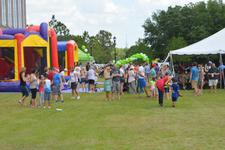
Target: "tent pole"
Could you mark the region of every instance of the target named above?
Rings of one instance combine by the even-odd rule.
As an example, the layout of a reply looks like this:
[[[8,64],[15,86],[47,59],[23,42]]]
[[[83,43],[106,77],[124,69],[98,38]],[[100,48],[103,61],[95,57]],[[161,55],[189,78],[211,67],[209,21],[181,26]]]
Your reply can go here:
[[[222,83],[224,85],[224,90],[225,88],[225,84],[224,73],[224,69],[220,69],[220,87],[222,90]],[[223,60],[221,52],[220,54],[220,66],[224,65],[223,64]],[[223,81],[224,82],[222,82],[222,81]]]
[[[219,69],[220,75],[220,89],[222,89],[222,83],[223,85],[222,81],[223,79],[222,74],[223,74],[221,69],[220,71]],[[220,61],[219,59],[220,63],[219,62],[220,66],[223,64],[222,56],[220,52]]]
[[[169,52],[166,58],[163,63],[163,64],[167,62],[170,57],[170,53]]]
[[[172,67],[172,71],[174,78],[175,76],[175,72],[174,67],[172,54],[169,54],[170,60]]]
[[[224,81],[223,86],[224,84],[224,90],[225,88],[225,80],[224,73],[224,69],[221,70],[222,74],[222,80]],[[223,58],[221,52],[220,54],[220,62],[222,66],[223,64]]]

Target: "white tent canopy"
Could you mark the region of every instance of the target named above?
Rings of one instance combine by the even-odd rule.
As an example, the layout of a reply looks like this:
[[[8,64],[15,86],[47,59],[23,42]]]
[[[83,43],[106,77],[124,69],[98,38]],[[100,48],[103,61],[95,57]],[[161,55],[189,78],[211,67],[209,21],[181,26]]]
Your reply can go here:
[[[175,74],[173,63],[173,59],[172,55],[200,55],[219,54],[220,56],[220,64],[224,63],[223,62],[222,58],[222,54],[225,54],[225,28],[216,33],[198,42],[183,48],[176,50],[170,51],[165,61],[166,62],[169,58],[170,60],[172,65],[172,69],[174,76]],[[222,87],[222,79],[224,79],[224,72],[221,77],[221,74],[220,77],[220,87]],[[225,79],[224,81],[224,86],[225,84]]]
[[[225,28],[216,33],[198,42],[183,48],[176,50],[170,51],[169,55],[199,55],[216,54],[225,54]]]

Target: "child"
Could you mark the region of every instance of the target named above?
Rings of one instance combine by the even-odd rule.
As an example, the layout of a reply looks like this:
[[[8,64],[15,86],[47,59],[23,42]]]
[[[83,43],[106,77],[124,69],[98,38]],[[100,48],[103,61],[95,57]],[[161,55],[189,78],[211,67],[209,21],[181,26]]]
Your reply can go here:
[[[45,79],[44,92],[44,98],[45,104],[44,108],[46,108],[48,105],[49,110],[51,108],[50,103],[51,89],[51,82],[47,77],[46,75]]]
[[[39,84],[39,88],[40,100],[39,105],[41,108],[44,104],[44,89],[45,83],[45,79],[43,75],[42,74],[40,80]]]
[[[76,99],[79,100],[80,98],[78,88],[77,88],[79,80],[78,77],[79,79],[79,74],[76,70],[75,72],[73,67],[72,66],[70,73],[70,78],[72,93],[72,99]]]
[[[179,91],[179,86],[176,79],[174,78],[171,80],[173,81],[172,88],[172,104],[173,102],[172,107],[175,107],[176,101],[177,101],[179,96],[180,96]]]
[[[169,100],[170,100],[170,85],[171,87],[170,82],[167,82],[164,86],[165,93],[166,95],[166,99]],[[166,73],[165,76],[168,76],[168,73]]]
[[[156,82],[154,76],[150,82],[150,87],[151,95],[152,97],[156,97],[157,96],[156,91]]]

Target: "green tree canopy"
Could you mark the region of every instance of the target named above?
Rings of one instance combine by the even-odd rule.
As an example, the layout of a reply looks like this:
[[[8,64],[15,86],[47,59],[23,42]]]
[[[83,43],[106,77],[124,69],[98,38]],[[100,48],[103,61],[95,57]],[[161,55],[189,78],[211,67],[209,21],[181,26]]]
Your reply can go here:
[[[147,18],[143,26],[145,32],[145,36],[144,40],[147,45],[151,45],[154,50],[154,56],[157,57],[164,58],[167,54],[168,50],[172,48],[184,46],[192,44],[198,41],[211,35],[225,27],[225,6],[221,0],[209,0],[207,3],[203,2],[199,2],[194,4],[192,3],[186,5],[182,7],[180,6],[170,7],[166,10],[162,10],[154,13],[151,17]],[[176,46],[174,45],[179,44]]]
[[[56,32],[57,35],[60,36],[69,36],[70,35],[70,31],[65,24],[60,21],[58,21],[55,17],[55,15],[52,15],[52,17],[49,23],[49,26],[53,28]]]

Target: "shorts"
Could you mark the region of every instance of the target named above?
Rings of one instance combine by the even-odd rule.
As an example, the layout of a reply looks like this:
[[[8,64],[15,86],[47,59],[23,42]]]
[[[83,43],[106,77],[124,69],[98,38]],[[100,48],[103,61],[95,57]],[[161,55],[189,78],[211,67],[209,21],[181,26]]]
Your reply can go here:
[[[156,88],[153,86],[151,86],[150,89],[151,91],[155,91]]]
[[[178,97],[172,97],[172,101],[175,102],[178,100]]]
[[[88,80],[88,83],[94,85],[95,84],[95,80]]]
[[[45,92],[44,95],[44,101],[50,101],[51,93]]]
[[[120,83],[121,82],[117,82],[113,81],[112,84],[112,92],[115,93],[120,93],[120,88],[121,90]]]
[[[74,82],[71,82],[71,89],[76,90],[74,89],[78,89],[77,88],[78,83]]]
[[[111,80],[105,80],[104,83],[104,91],[107,92],[111,92],[112,90],[112,84]]]
[[[217,86],[218,82],[218,80],[216,79],[209,79],[209,84],[210,88],[212,86]]]
[[[123,77],[120,78],[120,83],[125,83],[125,78]]]
[[[169,87],[164,87],[164,89],[165,93],[169,93],[170,92]]]
[[[139,78],[138,81],[138,86],[141,88],[145,88],[146,86],[146,82],[144,78]]]
[[[21,91],[22,95],[23,96],[28,97],[29,95],[29,91],[27,87],[25,86],[20,86]]]
[[[36,99],[37,93],[37,89],[30,89],[31,93],[31,95],[32,99]]]
[[[146,78],[149,79],[150,79],[150,75],[152,75],[150,73],[146,73]]]
[[[87,83],[86,78],[81,78],[81,82],[79,83],[86,83],[86,81]]]
[[[193,89],[196,89],[197,87],[197,81],[196,80],[192,80],[191,83]]]
[[[55,86],[57,85],[53,85],[52,87],[52,91],[53,95],[60,95],[61,94],[60,85]]]
[[[198,80],[198,87],[201,88],[202,88],[204,81],[202,80]]]

